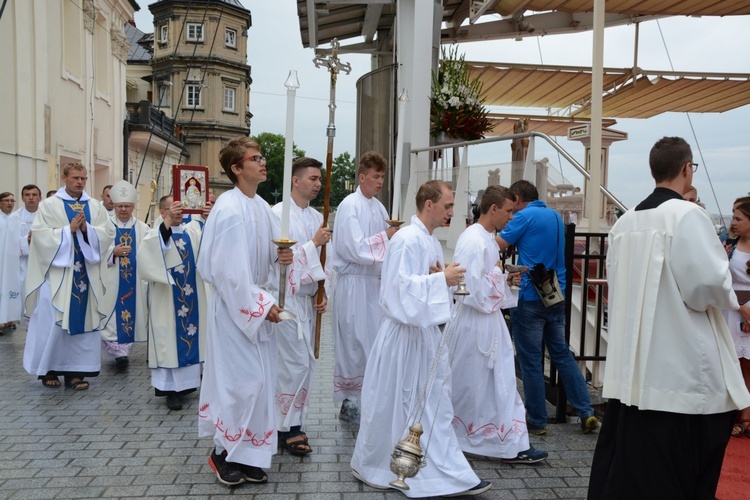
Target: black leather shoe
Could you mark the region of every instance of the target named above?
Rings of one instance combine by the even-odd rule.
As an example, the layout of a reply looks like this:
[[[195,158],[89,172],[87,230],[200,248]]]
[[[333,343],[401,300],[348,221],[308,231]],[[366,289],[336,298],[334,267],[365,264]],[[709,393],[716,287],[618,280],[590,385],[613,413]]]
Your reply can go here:
[[[121,370],[127,368],[129,364],[129,360],[127,356],[122,356],[115,358],[116,367]]]
[[[169,394],[166,399],[166,403],[167,407],[171,410],[181,410],[183,407],[182,402],[180,396],[173,394]]]

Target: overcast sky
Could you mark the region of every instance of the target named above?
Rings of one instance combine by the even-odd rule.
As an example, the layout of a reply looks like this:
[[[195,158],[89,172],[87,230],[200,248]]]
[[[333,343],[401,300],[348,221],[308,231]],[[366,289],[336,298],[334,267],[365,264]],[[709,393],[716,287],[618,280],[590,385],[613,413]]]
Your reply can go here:
[[[722,213],[729,213],[733,199],[750,192],[750,105],[726,113],[690,114],[695,137],[685,113],[666,113],[647,120],[623,119],[612,128],[629,133],[629,140],[612,145],[610,160],[609,187],[627,206],[634,206],[652,190],[653,182],[648,171],[648,152],[655,141],[665,135],[681,135],[691,144],[696,162],[701,164],[693,180],[709,212],[720,212],[710,190],[707,174],[711,177]],[[313,50],[302,48],[295,1],[242,0],[251,12],[253,23],[248,35],[248,60],[252,68],[253,83],[251,90],[252,133],[270,132],[283,134],[285,130],[286,91],[284,83],[290,69],[298,70],[301,87],[297,92],[294,143],[309,155],[324,160],[327,146],[325,133],[328,119],[329,72],[312,64]],[[637,66],[647,70],[671,70],[669,58],[676,71],[750,73],[750,15],[721,18],[670,18],[642,23]],[[591,32],[581,34],[527,38],[519,42],[512,40],[463,44],[460,49],[468,60],[515,63],[591,66]],[[344,54],[340,59],[353,65],[351,75],[340,75],[337,88],[335,156],[345,151],[355,153],[356,80],[371,69],[369,56]],[[605,30],[604,67],[633,67],[635,27],[625,26]],[[153,21],[148,6],[152,1],[137,0],[142,10],[136,14],[136,27],[145,32],[153,32]],[[559,143],[582,164],[584,153],[582,144],[561,138]],[[556,153],[538,145],[535,158],[549,157],[554,166],[559,166]],[[571,166],[563,165],[563,172],[576,182]],[[502,158],[509,154],[507,145],[502,144]]]

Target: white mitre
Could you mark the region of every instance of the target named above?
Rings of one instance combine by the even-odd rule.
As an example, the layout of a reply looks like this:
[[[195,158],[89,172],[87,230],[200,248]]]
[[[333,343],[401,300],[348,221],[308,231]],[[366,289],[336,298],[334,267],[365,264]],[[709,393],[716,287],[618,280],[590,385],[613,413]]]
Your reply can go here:
[[[113,203],[136,203],[136,191],[133,185],[124,180],[119,180],[110,188],[110,196]]]

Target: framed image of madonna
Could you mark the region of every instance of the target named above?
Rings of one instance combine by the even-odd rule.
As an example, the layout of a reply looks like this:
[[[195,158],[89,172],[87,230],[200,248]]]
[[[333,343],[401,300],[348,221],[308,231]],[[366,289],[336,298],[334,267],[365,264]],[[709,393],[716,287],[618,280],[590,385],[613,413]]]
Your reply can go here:
[[[202,213],[204,206],[208,203],[209,185],[209,176],[208,167],[202,166],[180,165],[173,165],[172,169],[173,189],[173,200],[181,202],[183,214],[198,214]]]

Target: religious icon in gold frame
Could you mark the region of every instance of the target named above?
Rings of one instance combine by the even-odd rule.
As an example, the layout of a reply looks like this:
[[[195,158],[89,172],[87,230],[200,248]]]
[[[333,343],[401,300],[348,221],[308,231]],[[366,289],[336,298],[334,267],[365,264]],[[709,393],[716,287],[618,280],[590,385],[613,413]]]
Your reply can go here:
[[[173,187],[173,200],[181,202],[183,214],[200,214],[208,202],[209,188],[209,177],[208,168],[204,166],[178,165],[173,165],[172,171]]]

